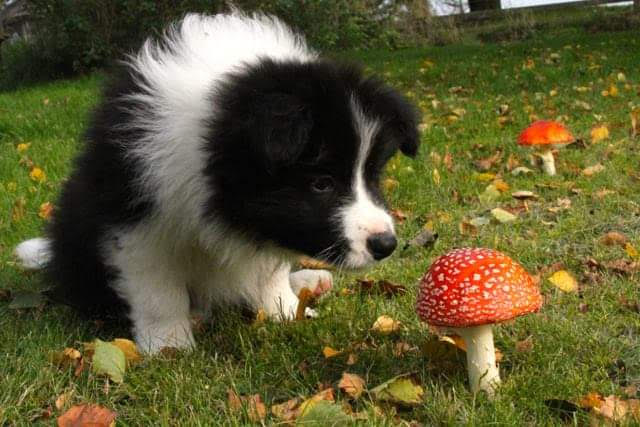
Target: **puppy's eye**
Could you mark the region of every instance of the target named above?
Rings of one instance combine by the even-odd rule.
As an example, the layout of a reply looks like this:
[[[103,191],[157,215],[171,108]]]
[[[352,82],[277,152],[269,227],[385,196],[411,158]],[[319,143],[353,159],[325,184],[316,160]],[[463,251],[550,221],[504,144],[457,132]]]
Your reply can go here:
[[[323,176],[319,177],[315,177],[311,183],[311,188],[313,192],[320,193],[328,193],[334,190],[335,185],[332,177],[328,176]]]

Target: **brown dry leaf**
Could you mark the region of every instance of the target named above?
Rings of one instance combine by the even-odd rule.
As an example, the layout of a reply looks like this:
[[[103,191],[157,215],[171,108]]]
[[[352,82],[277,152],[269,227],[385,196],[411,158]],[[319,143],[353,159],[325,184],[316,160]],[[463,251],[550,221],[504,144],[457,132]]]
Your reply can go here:
[[[298,259],[298,264],[301,269],[321,269],[325,270],[332,269],[331,265],[323,261],[312,258],[305,256],[303,256]]]
[[[399,209],[392,209],[391,211],[391,215],[397,223],[401,224],[402,223],[407,219],[407,214],[401,210]]]
[[[605,168],[602,164],[598,163],[594,165],[589,167],[588,167],[581,171],[584,176],[592,176],[603,171]]]
[[[447,151],[443,159],[443,162],[445,166],[448,171],[452,171],[453,167],[453,159],[452,154]]]
[[[502,158],[502,151],[498,151],[487,158],[481,159],[474,161],[474,165],[479,171],[485,172],[493,168]]]
[[[630,114],[631,120],[631,137],[634,138],[640,135],[640,107],[637,107],[632,110]]]
[[[359,376],[355,374],[344,372],[341,379],[338,384],[338,388],[344,393],[348,395],[354,399],[358,399],[363,392],[366,384],[364,380]]]
[[[336,350],[331,347],[325,346],[322,351],[323,354],[326,360],[327,359],[332,358],[340,355],[344,352],[342,351]]]
[[[56,398],[55,402],[55,406],[58,411],[61,411],[69,402],[73,395],[74,392],[75,391],[71,390],[61,394]]]
[[[550,276],[548,280],[556,287],[561,290],[565,292],[574,292],[578,290],[578,283],[574,277],[566,270],[557,271]]]
[[[347,358],[346,364],[350,366],[354,365],[357,362],[358,358],[356,354],[350,353]]]
[[[606,246],[610,246],[619,245],[624,246],[628,242],[628,238],[623,234],[619,232],[615,231],[610,231],[600,238],[600,243]]]
[[[295,320],[300,321],[306,319],[305,312],[306,308],[310,306],[311,302],[315,299],[313,291],[305,287],[300,290],[298,297],[299,299],[298,307],[297,308]]]
[[[608,139],[610,134],[609,131],[608,127],[605,125],[600,125],[593,127],[590,132],[591,142],[593,143],[597,143],[603,140]]]
[[[272,405],[271,408],[271,413],[277,418],[282,421],[289,422],[293,421],[297,418],[298,414],[298,407],[302,401],[300,398],[296,397],[280,404]]]
[[[459,231],[461,235],[476,236],[478,233],[478,227],[467,221],[462,221],[459,225]]]
[[[251,422],[259,422],[266,417],[266,407],[262,401],[260,395],[256,394],[249,396],[240,396],[232,389],[228,389],[228,407],[234,412],[240,412],[244,406],[246,406],[247,414]]]
[[[607,396],[599,407],[594,407],[592,411],[604,417],[617,422],[622,421],[626,418],[633,418],[636,420],[640,420],[640,400],[634,399],[625,400],[613,395]]]
[[[607,269],[620,274],[631,274],[640,271],[640,262],[633,262],[627,259],[619,259],[604,263],[603,266]]]
[[[115,426],[116,413],[96,404],[86,404],[82,405],[75,405],[57,419],[57,423],[58,427],[111,427]]]
[[[594,196],[599,199],[602,199],[607,196],[616,193],[616,191],[607,189],[601,189],[594,193]]]
[[[24,198],[25,197],[21,197],[17,199],[16,199],[13,205],[12,210],[12,221],[14,222],[18,222],[22,220],[24,218],[25,214],[26,202]]]
[[[50,218],[53,211],[53,204],[49,202],[45,202],[40,205],[38,216],[43,219],[48,220]]]
[[[360,291],[366,293],[383,295],[389,297],[405,294],[407,290],[405,286],[401,285],[395,284],[387,280],[380,280],[376,282],[372,280],[362,279],[357,279],[357,285]]]
[[[57,366],[62,369],[67,369],[70,367],[74,367],[74,376],[79,376],[84,368],[84,359],[81,353],[77,349],[71,348],[66,348],[60,352],[54,352],[50,354],[50,358],[51,362]]]
[[[393,348],[392,353],[395,357],[400,358],[404,356],[408,352],[417,350],[417,348],[412,346],[408,343],[401,341],[397,341],[399,342],[395,342]]]
[[[506,167],[508,171],[512,171],[513,170],[520,165],[520,161],[516,155],[512,153],[509,156],[506,163]]]
[[[533,338],[534,337],[530,336],[525,339],[517,342],[516,342],[515,346],[515,350],[518,352],[528,352],[532,350],[534,345]]]
[[[386,315],[383,315],[378,317],[378,318],[374,323],[371,329],[374,331],[384,335],[387,335],[399,331],[401,328],[401,323]]]

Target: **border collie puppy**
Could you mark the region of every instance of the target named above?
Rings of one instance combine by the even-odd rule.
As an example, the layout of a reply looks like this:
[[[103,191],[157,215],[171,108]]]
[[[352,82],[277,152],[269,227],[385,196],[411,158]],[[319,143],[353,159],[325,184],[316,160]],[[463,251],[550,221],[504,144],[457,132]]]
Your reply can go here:
[[[58,298],[89,313],[111,312],[118,304],[131,321],[137,346],[153,354],[165,346],[188,348],[194,345],[189,316],[210,314],[213,305],[245,304],[281,320],[294,317],[298,303],[290,265],[302,253],[348,268],[363,268],[390,255],[396,247],[394,227],[378,186],[384,165],[398,151],[413,157],[418,149],[417,117],[412,106],[398,93],[377,80],[363,76],[358,68],[325,60],[306,46],[304,39],[274,17],[236,13],[215,16],[188,15],[158,42],[148,40],[137,54],[129,58],[124,73],[107,88],[95,113],[70,179],[65,183],[46,239],[24,241],[15,251],[25,265],[35,264],[42,255]]]

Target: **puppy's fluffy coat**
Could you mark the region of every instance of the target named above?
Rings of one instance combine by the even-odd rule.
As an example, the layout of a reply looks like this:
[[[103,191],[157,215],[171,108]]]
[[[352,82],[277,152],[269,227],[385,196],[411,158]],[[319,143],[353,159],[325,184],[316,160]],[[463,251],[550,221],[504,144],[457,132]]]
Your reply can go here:
[[[47,240],[25,242],[17,251],[26,264],[40,250],[47,249],[47,271],[58,286],[57,296],[87,312],[107,311],[123,305],[132,323],[135,340],[142,349],[153,353],[165,346],[192,347],[190,314],[209,315],[213,304],[247,304],[279,319],[294,316],[298,302],[290,283],[290,262],[302,252],[350,268],[364,267],[391,254],[396,244],[394,229],[378,186],[383,167],[397,150],[414,156],[418,147],[416,114],[408,101],[376,79],[364,78],[358,68],[324,60],[307,47],[303,39],[275,18],[261,15],[249,16],[237,13],[215,16],[188,15],[158,42],[148,41],[127,63],[126,71],[107,88],[86,135],[86,143],[61,194]]]

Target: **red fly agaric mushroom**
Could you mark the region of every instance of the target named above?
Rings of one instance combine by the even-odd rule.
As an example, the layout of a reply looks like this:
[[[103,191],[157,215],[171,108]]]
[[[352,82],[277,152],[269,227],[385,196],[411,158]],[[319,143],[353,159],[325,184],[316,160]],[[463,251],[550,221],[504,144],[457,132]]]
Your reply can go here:
[[[539,290],[523,267],[504,254],[491,249],[477,248],[464,248],[454,250],[440,257],[433,263],[421,282],[416,308],[420,319],[431,325],[443,328],[460,336],[464,339],[467,349],[467,363],[470,385],[473,392],[484,390],[491,396],[500,381],[498,369],[496,365],[492,329],[492,324],[509,320],[521,315],[537,311],[541,307],[542,299]]]
[[[575,140],[571,133],[565,126],[558,122],[552,121],[541,120],[535,122],[528,127],[519,135],[518,140],[519,145],[530,147],[538,150],[537,155],[542,159],[543,165],[543,169],[547,174],[552,176],[556,174],[554,158],[552,150],[561,148]]]

